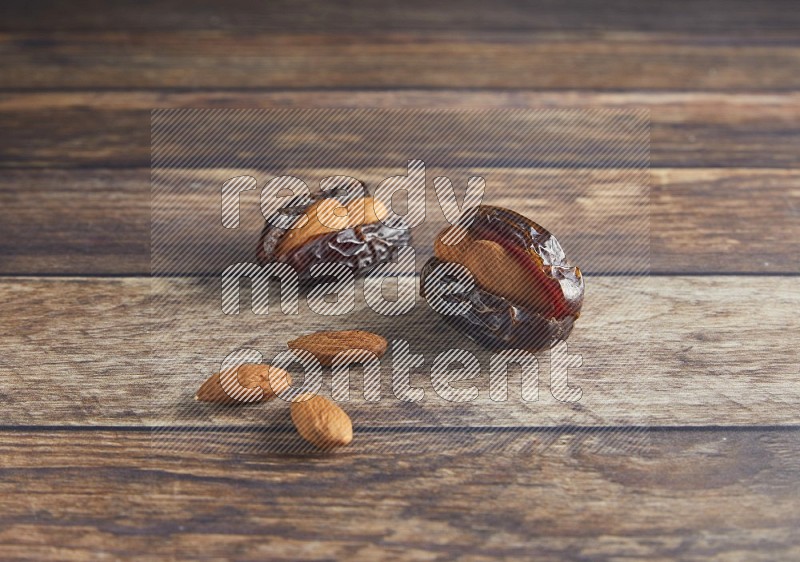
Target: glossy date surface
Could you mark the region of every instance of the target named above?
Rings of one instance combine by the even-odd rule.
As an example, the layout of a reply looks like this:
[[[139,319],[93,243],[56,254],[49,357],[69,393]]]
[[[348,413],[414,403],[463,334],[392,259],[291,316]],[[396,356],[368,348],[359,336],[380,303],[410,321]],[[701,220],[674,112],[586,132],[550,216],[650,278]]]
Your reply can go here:
[[[492,348],[516,348],[540,350],[568,337],[581,311],[585,286],[580,269],[570,264],[560,244],[548,230],[522,215],[500,207],[482,206],[460,224],[446,229],[437,237],[434,257],[424,266],[421,276],[421,291],[423,296],[434,291],[446,302],[459,307],[466,312],[456,315],[443,315],[444,320],[475,341]],[[437,269],[447,263],[463,265],[472,275],[475,285],[468,289],[453,275],[432,275]],[[446,244],[445,240],[453,234],[453,229],[461,229],[463,237],[457,244]]]

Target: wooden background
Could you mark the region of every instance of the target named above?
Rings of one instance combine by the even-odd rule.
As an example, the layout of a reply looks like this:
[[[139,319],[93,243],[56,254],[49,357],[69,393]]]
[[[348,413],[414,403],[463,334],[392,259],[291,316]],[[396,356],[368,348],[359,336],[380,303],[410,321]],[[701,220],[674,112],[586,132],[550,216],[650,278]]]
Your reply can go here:
[[[3,399],[0,433],[0,557],[7,559],[450,559],[796,559],[800,557],[800,354],[798,350],[800,247],[800,14],[793,2],[699,1],[648,3],[630,1],[462,2],[344,3],[165,0],[133,3],[33,1],[0,6],[0,395]],[[199,444],[189,452],[153,446],[151,427],[174,420],[157,385],[192,384],[203,370],[153,381],[147,342],[154,325],[144,312],[149,298],[150,109],[185,107],[600,107],[651,110],[651,280],[640,290],[650,298],[652,364],[640,374],[639,395],[613,394],[616,418],[579,412],[569,419],[476,429],[480,408],[458,417],[440,411],[427,426],[385,427],[355,404],[356,441],[334,455],[280,454],[248,446],[264,437],[257,413],[247,410],[242,426],[214,425],[188,435],[180,411],[172,434]],[[582,320],[589,347],[621,344],[627,335],[590,316]],[[606,389],[635,374],[597,370],[595,384]],[[277,425],[271,439],[293,443],[291,429]],[[635,424],[647,414],[646,432]]]

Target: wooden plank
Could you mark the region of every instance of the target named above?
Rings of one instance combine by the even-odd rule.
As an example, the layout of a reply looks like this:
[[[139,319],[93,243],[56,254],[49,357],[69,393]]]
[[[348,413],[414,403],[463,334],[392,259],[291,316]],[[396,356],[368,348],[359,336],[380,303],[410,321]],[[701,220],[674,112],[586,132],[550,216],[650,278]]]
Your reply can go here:
[[[359,167],[406,166],[408,159],[425,159],[429,169],[436,165],[450,171],[488,167],[627,168],[646,169],[649,163],[649,118],[647,110],[549,108],[535,109],[433,110],[426,108],[341,108],[337,110],[306,108],[271,112],[239,110],[217,112],[189,111],[154,111],[151,120],[151,166],[158,170],[186,168],[257,167],[280,170],[318,166]]]
[[[445,107],[450,108],[503,107],[549,109],[582,108],[649,109],[651,122],[651,164],[658,167],[796,167],[800,148],[800,94],[644,93],[412,91],[315,91],[168,93],[136,91],[131,92],[19,93],[0,94],[0,127],[9,132],[0,142],[0,167],[146,167],[150,165],[150,112],[152,108],[201,108],[228,107],[245,108],[326,107]]]
[[[320,31],[345,30],[354,32],[424,30],[545,30],[560,29],[606,31],[610,30],[695,31],[796,30],[800,24],[793,2],[786,0],[761,1],[757,6],[744,0],[719,0],[683,1],[646,5],[630,0],[608,0],[601,8],[588,0],[569,0],[557,2],[538,2],[535,7],[515,0],[497,0],[490,5],[476,0],[443,0],[434,4],[420,0],[409,0],[401,4],[389,3],[376,10],[373,4],[360,0],[343,3],[321,4],[316,0],[259,2],[254,0],[231,0],[223,6],[213,2],[171,0],[155,3],[141,2],[135,5],[88,0],[72,3],[70,10],[55,0],[32,0],[24,4],[4,3],[0,11],[0,29],[10,31],[47,31],[55,29],[72,31],[221,29],[243,31]]]
[[[488,352],[479,350],[444,325],[421,301],[407,315],[387,318],[366,309],[359,289],[354,312],[338,317],[314,315],[303,302],[299,316],[283,316],[274,305],[270,316],[224,316],[219,309],[218,285],[214,280],[119,278],[115,279],[5,278],[0,285],[0,314],[5,320],[0,330],[0,393],[4,398],[3,424],[252,426],[281,428],[287,425],[285,405],[278,402],[222,409],[195,404],[194,392],[230,352],[242,347],[258,349],[269,362],[291,338],[316,329],[362,328],[409,341],[412,353],[423,353],[425,364],[411,382],[425,390],[425,399],[411,404],[397,399],[391,387],[391,353],[383,363],[382,399],[376,403],[364,401],[360,376],[354,378],[350,402],[343,403],[359,427],[591,426],[799,424],[800,388],[794,383],[800,352],[791,337],[800,327],[796,277],[655,277],[651,279],[612,277],[587,277],[587,300],[569,342],[569,351],[583,356],[583,366],[570,372],[570,384],[580,386],[584,396],[575,404],[560,403],[550,394],[548,355],[540,355],[539,401],[523,402],[517,373],[511,375],[508,401],[494,402],[488,395]],[[432,389],[429,369],[437,353],[456,346],[475,353],[481,363],[477,400],[457,404],[441,399]],[[330,375],[326,374],[322,390],[330,393]]]
[[[147,432],[102,431],[34,432],[0,432],[0,446],[4,461],[0,483],[0,556],[6,559],[37,560],[230,558],[312,560],[439,559],[455,557],[474,560],[496,558],[525,560],[590,559],[776,560],[800,557],[798,486],[800,435],[797,431],[675,431],[651,433],[648,448],[639,452],[624,451],[624,440],[609,444],[601,433],[562,433],[554,438],[534,432],[505,434],[488,431],[433,441],[424,433],[365,434],[348,449],[329,456],[276,456],[262,450],[242,451],[241,444],[218,443],[218,433],[203,434],[213,451],[206,453],[153,449]],[[496,441],[503,440],[503,452],[495,452]],[[259,436],[242,434],[243,442]]]
[[[5,32],[0,35],[0,55],[5,71],[0,78],[0,89],[77,88],[481,88],[616,90],[622,89],[787,91],[800,87],[800,77],[792,70],[800,64],[800,47],[796,31],[774,32],[695,34],[680,32],[658,32],[612,31],[592,34],[570,31],[455,31],[429,32],[369,30],[358,34],[346,31],[245,33],[230,31],[176,29],[169,31],[140,30],[133,35],[126,31],[70,32]]]
[[[625,185],[616,192],[629,195],[627,207],[614,199],[614,178],[621,179],[613,170],[488,170],[487,201],[517,209],[554,230],[576,261],[589,272],[642,269],[643,261],[629,249],[648,240],[645,234],[632,232],[633,225],[641,225],[643,213],[650,212],[650,265],[652,272],[681,273],[800,273],[800,236],[797,215],[800,204],[800,173],[793,170],[744,169],[652,169],[649,209],[641,207],[638,195]],[[150,170],[141,169],[124,170],[9,170],[0,177],[0,274],[141,274],[150,272]],[[202,229],[203,224],[218,226],[216,197],[182,197],[174,208],[197,217],[197,235],[229,261],[235,255],[249,261],[262,222],[258,210],[258,193],[254,191],[242,193],[241,234],[223,237]],[[415,248],[421,260],[429,256],[431,239],[445,224],[431,193],[426,222],[415,230]],[[600,241],[628,232],[627,264],[619,253],[590,251],[589,244],[595,236]],[[222,181],[237,174],[232,170],[183,172],[185,179],[216,193],[214,177]],[[398,171],[356,170],[355,175],[372,185]],[[538,196],[500,197],[495,185],[524,187]],[[318,170],[308,173],[308,182],[325,176]],[[620,209],[635,222],[617,221]],[[560,204],[541,197],[552,192]],[[267,178],[259,171],[255,174],[263,186]],[[198,240],[188,238],[182,243],[188,247]]]
[[[150,171],[145,169],[135,170],[16,170],[0,179],[0,253],[3,257],[0,266],[3,272],[96,273],[142,273],[150,271]]]
[[[800,239],[800,224],[797,220],[800,209],[797,174],[769,175],[756,170],[666,170],[655,169],[651,176],[651,270],[658,272],[705,272],[710,271],[725,272],[800,273],[800,249],[794,241]],[[740,258],[747,260],[753,267],[732,264]]]
[[[644,166],[621,169],[581,170],[498,169],[456,165],[452,167],[431,166],[426,169],[425,217],[422,223],[413,229],[411,245],[417,256],[417,272],[432,255],[433,242],[438,233],[448,226],[432,184],[435,176],[449,176],[461,193],[469,176],[483,177],[486,184],[484,203],[513,209],[554,231],[571,258],[586,273],[647,273],[650,267],[650,233],[649,170]],[[395,167],[353,168],[346,166],[319,169],[277,168],[271,173],[256,169],[158,170],[153,171],[152,223],[155,234],[152,238],[152,271],[161,274],[205,273],[220,274],[233,263],[252,261],[265,220],[260,207],[260,189],[240,195],[240,226],[235,231],[221,227],[219,189],[230,178],[248,174],[256,178],[261,186],[276,175],[291,174],[316,187],[323,178],[340,175],[356,177],[373,190],[386,178],[407,173],[406,162],[401,159]],[[324,153],[332,162],[338,160],[330,153]],[[800,227],[791,228],[800,234]]]

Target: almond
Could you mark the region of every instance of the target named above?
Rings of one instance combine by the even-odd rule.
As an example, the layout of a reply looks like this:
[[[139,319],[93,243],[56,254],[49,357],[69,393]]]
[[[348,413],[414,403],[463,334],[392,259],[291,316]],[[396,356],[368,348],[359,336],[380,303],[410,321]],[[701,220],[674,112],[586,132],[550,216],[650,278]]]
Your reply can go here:
[[[306,441],[319,448],[325,450],[347,445],[352,441],[353,436],[352,423],[348,415],[337,405],[325,398],[317,396],[302,395],[293,401],[290,408],[292,420],[298,432]]]
[[[537,311],[547,311],[551,306],[547,292],[537,289],[540,283],[536,276],[518,260],[512,256],[498,243],[487,240],[479,240],[470,244],[464,252],[460,261],[472,274],[477,285],[493,293]]]
[[[291,386],[291,377],[287,372],[279,368],[263,364],[242,364],[235,373],[229,372],[215,373],[202,384],[195,397],[199,401],[229,404],[238,403],[246,403],[269,400]],[[228,376],[236,375],[240,385],[247,389],[261,388],[263,392],[260,397],[254,392],[243,392],[239,395],[231,396],[222,388],[221,377],[224,373]]]
[[[318,201],[307,208],[304,215],[299,218],[297,224],[302,224],[302,226],[288,230],[277,246],[274,253],[276,258],[283,257],[316,237],[364,224],[372,224],[386,217],[388,213],[387,209],[378,201],[371,197],[354,199],[345,207],[337,198],[328,198]]]
[[[310,352],[323,366],[331,366],[335,357],[341,352],[353,349],[363,349],[375,354],[378,358],[382,357],[389,345],[386,339],[376,334],[360,330],[350,330],[346,331],[327,331],[314,333],[289,341],[287,345],[291,349],[300,349]]]
[[[387,217],[388,211],[384,205],[378,200],[371,197],[366,197],[354,200],[347,205],[348,221],[348,227],[360,225],[373,224]]]
[[[451,262],[462,263],[464,253],[474,241],[463,226],[456,225],[448,228],[435,238],[434,245],[434,255],[441,260],[447,262]],[[454,239],[460,237],[458,244],[448,244],[444,242],[449,239]]]

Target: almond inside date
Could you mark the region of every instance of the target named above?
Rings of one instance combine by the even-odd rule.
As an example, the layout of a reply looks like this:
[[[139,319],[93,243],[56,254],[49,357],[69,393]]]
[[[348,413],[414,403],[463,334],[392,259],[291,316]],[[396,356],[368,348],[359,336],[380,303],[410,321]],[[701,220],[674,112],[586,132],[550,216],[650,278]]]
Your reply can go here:
[[[385,204],[370,196],[361,181],[357,186],[343,180],[341,185],[332,184],[308,197],[298,196],[290,200],[268,218],[259,238],[256,250],[256,259],[260,266],[276,262],[288,264],[297,272],[301,282],[319,283],[319,279],[310,270],[317,264],[328,263],[346,267],[357,276],[363,275],[375,266],[391,261],[401,247],[408,245],[411,239],[411,232],[402,216],[391,215]]]
[[[488,206],[480,206],[461,223],[443,230],[435,240],[434,255],[423,268],[421,274],[421,292],[424,297],[429,293],[443,298],[446,303],[459,306],[459,315],[446,315],[442,318],[475,341],[493,348],[516,347],[534,351],[542,349],[569,336],[583,303],[584,282],[580,269],[570,264],[557,240],[550,232],[531,220],[510,210]],[[460,264],[470,272],[474,285],[458,283],[454,273],[443,276],[431,274],[446,262]]]
[[[582,299],[582,280],[579,268],[570,266],[563,260],[563,256],[554,256],[553,247],[563,254],[555,238],[539,225],[513,212],[491,207],[481,207],[473,227],[467,229],[460,225],[449,227],[440,233],[434,244],[434,255],[441,261],[461,264],[469,270],[478,286],[490,293],[504,298],[524,308],[545,316],[558,317],[578,313]],[[462,237],[459,243],[450,245],[444,241],[450,239],[458,228]],[[568,284],[574,280],[581,290],[578,299]],[[526,241],[525,234],[532,238]]]
[[[318,200],[307,208],[295,224],[300,225],[287,231],[276,247],[274,255],[276,259],[282,258],[316,238],[328,234],[361,225],[374,224],[388,216],[388,211],[382,203],[371,197],[358,198],[346,204],[333,197]]]

